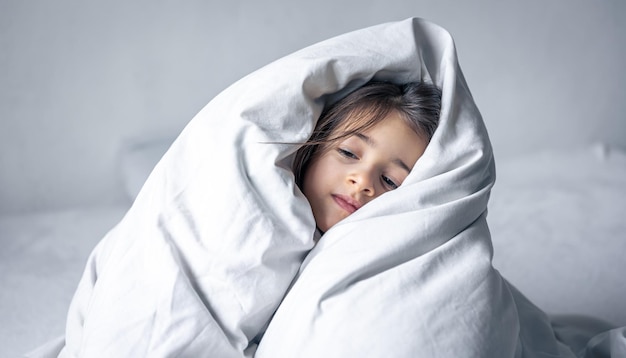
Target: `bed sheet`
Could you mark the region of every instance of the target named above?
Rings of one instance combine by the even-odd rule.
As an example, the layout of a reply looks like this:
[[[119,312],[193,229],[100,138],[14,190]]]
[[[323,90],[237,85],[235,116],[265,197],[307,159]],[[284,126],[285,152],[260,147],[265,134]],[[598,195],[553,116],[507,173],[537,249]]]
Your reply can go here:
[[[45,342],[62,334],[65,328],[65,320],[69,304],[79,280],[89,253],[106,232],[120,220],[127,209],[125,206],[116,206],[41,213],[0,216],[0,288],[0,357],[16,357],[31,350]]]
[[[626,154],[621,150],[602,145],[572,150],[554,150],[498,161],[498,178],[490,199],[488,220],[495,250],[494,265],[512,282],[543,309],[552,314],[579,314],[598,317],[620,326],[626,325],[626,291],[622,277],[626,265],[620,258],[625,249],[626,222],[621,218],[626,210]],[[64,329],[67,309],[89,253],[102,236],[120,220],[127,208],[120,207],[98,208],[6,216],[0,218],[0,288],[0,356],[13,357],[26,352],[44,342],[60,335]],[[141,151],[129,152],[137,166],[125,173],[134,181],[145,179],[171,141],[170,137],[142,138]],[[520,216],[536,223],[529,226]]]
[[[529,154],[511,159],[497,161],[497,180],[490,200],[488,217],[494,248],[494,266],[542,309],[551,314],[581,314],[600,318],[620,326],[626,325],[626,282],[623,277],[626,267],[624,256],[626,246],[626,153],[618,148],[599,144],[570,150],[555,150]]]

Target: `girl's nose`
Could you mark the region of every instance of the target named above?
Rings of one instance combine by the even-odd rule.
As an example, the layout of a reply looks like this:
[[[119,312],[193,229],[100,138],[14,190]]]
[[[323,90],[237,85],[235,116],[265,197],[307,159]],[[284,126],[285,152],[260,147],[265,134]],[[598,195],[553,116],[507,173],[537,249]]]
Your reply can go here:
[[[348,177],[348,180],[351,185],[356,188],[356,191],[361,192],[366,195],[372,197],[375,195],[374,180],[372,180],[372,175],[369,173],[364,171],[362,172],[356,172],[352,174]]]

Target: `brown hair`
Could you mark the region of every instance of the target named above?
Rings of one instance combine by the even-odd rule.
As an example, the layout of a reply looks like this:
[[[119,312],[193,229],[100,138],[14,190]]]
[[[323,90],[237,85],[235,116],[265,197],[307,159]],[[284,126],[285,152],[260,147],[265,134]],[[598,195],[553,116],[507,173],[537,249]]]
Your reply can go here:
[[[351,93],[344,98],[324,109],[309,140],[296,152],[293,168],[297,185],[302,187],[304,175],[308,166],[313,159],[320,155],[334,143],[348,137],[367,130],[385,118],[393,111],[397,112],[415,132],[419,136],[430,142],[439,121],[441,105],[441,91],[433,85],[421,82],[412,82],[399,85],[387,82],[371,81]]]

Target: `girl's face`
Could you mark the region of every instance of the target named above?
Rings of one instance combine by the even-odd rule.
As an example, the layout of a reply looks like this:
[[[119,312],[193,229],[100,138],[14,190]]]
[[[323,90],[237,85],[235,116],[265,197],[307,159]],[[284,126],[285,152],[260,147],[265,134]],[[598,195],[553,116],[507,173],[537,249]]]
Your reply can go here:
[[[386,192],[397,188],[405,179],[426,148],[427,142],[419,137],[395,111],[383,120],[368,130],[345,139],[333,145],[311,161],[303,176],[303,192],[311,205],[314,217],[319,229],[324,232],[341,220],[353,213],[365,204]]]

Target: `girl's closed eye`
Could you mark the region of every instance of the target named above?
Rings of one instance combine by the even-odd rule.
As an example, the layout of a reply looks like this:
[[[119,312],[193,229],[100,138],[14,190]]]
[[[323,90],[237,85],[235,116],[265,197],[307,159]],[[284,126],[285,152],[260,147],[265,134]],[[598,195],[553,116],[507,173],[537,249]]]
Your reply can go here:
[[[342,148],[338,148],[337,150],[341,156],[351,159],[359,159],[358,156],[351,152],[350,150]]]
[[[399,184],[397,184],[390,178],[384,175],[381,178],[384,186],[388,188],[390,190],[394,190],[398,188],[399,186]]]

